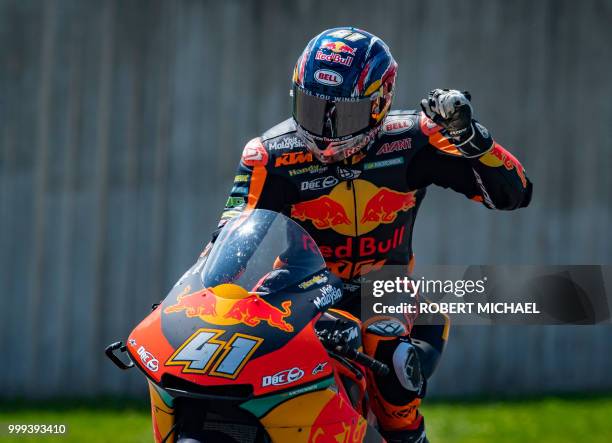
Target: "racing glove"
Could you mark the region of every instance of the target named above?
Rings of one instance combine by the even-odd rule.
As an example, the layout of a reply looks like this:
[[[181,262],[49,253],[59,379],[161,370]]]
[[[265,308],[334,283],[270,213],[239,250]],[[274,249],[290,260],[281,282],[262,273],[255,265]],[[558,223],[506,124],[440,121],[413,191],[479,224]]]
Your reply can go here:
[[[445,135],[452,140],[458,150],[467,158],[472,158],[481,156],[492,147],[493,141],[489,132],[486,128],[473,120],[473,109],[470,102],[471,96],[468,91],[461,92],[457,90],[441,89],[435,89],[429,93],[428,98],[421,101],[423,112],[435,123],[442,127]]]

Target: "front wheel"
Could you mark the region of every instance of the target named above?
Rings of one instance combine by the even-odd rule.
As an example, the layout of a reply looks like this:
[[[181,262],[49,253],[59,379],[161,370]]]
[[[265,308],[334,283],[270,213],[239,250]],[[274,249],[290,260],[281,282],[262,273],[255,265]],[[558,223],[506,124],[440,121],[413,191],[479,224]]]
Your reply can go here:
[[[198,400],[182,398],[176,401],[175,414],[176,425],[175,432],[175,443],[270,443],[271,441],[267,434],[257,419],[234,405],[224,407],[222,400],[215,402],[214,413],[211,402]]]
[[[226,434],[222,432],[216,431],[202,431],[192,432],[186,431],[179,434],[177,438],[176,443],[239,443],[234,439],[230,437]]]

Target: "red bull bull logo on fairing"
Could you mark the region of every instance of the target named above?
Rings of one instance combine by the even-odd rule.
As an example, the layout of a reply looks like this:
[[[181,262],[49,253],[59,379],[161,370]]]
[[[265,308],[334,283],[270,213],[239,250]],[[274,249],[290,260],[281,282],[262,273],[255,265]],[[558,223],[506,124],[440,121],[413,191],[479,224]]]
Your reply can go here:
[[[181,294],[177,298],[177,304],[167,307],[164,311],[166,314],[184,311],[186,316],[190,318],[195,317],[208,316],[212,316],[216,315],[216,298],[212,292],[205,288],[190,294],[191,286],[186,286]]]
[[[298,203],[292,206],[291,217],[301,221],[309,221],[318,229],[330,229],[348,236],[363,235],[373,230],[381,224],[393,223],[400,212],[408,211],[416,205],[415,191],[407,192],[398,192],[385,187],[380,188],[365,180],[359,179],[353,181],[353,190],[346,187],[344,183],[337,184],[328,195],[321,196],[315,199]],[[354,198],[353,191],[358,198]]]
[[[265,321],[269,326],[288,332],[293,332],[294,328],[284,319],[291,315],[291,301],[283,301],[280,309],[274,306],[255,293],[250,293],[237,285],[226,284],[211,288],[207,288],[191,293],[189,285],[177,298],[177,303],[164,309],[164,313],[169,314],[183,312],[187,318],[199,317],[204,322],[216,325],[233,325],[241,323],[248,326],[254,327]]]

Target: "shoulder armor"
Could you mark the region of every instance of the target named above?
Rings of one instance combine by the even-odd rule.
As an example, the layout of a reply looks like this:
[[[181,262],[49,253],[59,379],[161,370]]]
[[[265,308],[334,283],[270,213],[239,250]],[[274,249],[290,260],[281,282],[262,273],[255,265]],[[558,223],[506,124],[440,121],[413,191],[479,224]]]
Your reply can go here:
[[[404,115],[404,116],[409,115],[417,115],[417,117],[420,113],[420,111],[414,110],[392,110],[388,113],[387,117],[391,116]]]
[[[299,165],[313,161],[313,155],[307,149],[302,139],[299,138],[296,133],[297,126],[294,120],[291,118],[284,121],[265,132],[261,138],[262,145],[265,149],[268,156],[268,166],[276,174],[294,165]]]
[[[282,122],[265,131],[261,137],[262,141],[265,142],[269,140],[280,136],[289,134],[295,132],[297,128],[295,122],[292,117]]]
[[[418,115],[416,111],[399,110],[397,111],[391,111],[385,118],[381,124],[380,130],[378,134],[378,143],[376,147],[376,155],[398,153],[407,153],[413,151],[413,139],[419,134]]]
[[[294,153],[303,153],[307,152],[306,146],[302,139],[297,136],[296,131],[296,125],[293,119],[289,119],[265,132],[262,137],[262,141],[267,151],[274,160],[276,166],[289,164],[293,161],[291,156]],[[296,161],[299,159],[293,159]]]
[[[418,127],[418,112],[411,110],[396,110],[389,113],[382,122],[382,126],[380,132],[381,136],[393,136],[415,131]]]

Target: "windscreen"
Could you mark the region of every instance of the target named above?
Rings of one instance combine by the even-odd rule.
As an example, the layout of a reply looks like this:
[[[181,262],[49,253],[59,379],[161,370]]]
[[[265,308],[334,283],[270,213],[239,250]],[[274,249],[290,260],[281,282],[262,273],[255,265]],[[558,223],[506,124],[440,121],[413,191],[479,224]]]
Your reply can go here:
[[[283,215],[272,211],[258,209],[241,214],[228,222],[217,238],[201,273],[204,286],[211,287],[224,283],[234,283],[251,292],[274,292],[302,281],[313,274],[325,268],[325,261],[311,236],[295,222]]]

